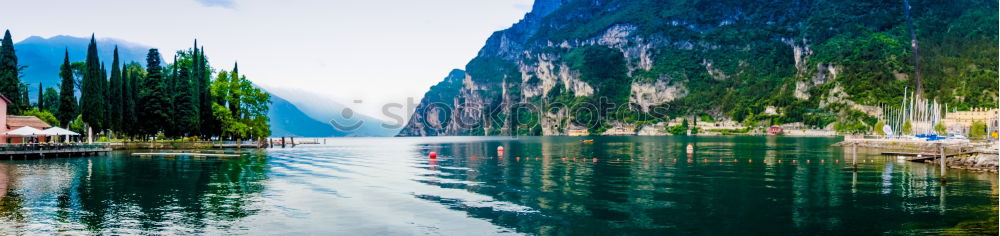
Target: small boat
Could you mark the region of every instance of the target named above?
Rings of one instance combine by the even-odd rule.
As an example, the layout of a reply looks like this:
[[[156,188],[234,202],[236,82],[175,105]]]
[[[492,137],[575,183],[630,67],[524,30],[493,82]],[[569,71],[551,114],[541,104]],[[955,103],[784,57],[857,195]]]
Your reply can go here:
[[[581,143],[586,144],[593,144],[594,142],[594,140],[590,139],[592,140],[581,140]]]

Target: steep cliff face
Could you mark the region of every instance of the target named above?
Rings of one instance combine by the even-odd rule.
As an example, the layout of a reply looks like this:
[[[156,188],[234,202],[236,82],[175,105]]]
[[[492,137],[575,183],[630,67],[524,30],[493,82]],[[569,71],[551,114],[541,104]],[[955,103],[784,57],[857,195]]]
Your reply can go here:
[[[899,103],[905,88],[913,88],[910,47],[901,4],[894,1],[854,0],[827,1],[731,0],[664,1],[660,0],[538,0],[525,18],[508,29],[494,33],[464,71],[454,71],[441,83],[431,88],[400,136],[454,135],[565,135],[583,130],[592,134],[624,132],[656,133],[649,127],[661,127],[675,117],[703,116],[754,123],[801,123],[822,128],[833,122],[851,123],[862,129],[878,115],[871,105]],[[957,106],[995,106],[997,101],[996,28],[981,25],[997,21],[997,2],[968,0],[948,3],[913,0],[914,17],[920,24],[917,31],[922,44],[926,94]],[[776,107],[779,112],[765,112],[765,107]],[[928,30],[947,27],[950,31]],[[955,71],[967,76],[953,76]]]

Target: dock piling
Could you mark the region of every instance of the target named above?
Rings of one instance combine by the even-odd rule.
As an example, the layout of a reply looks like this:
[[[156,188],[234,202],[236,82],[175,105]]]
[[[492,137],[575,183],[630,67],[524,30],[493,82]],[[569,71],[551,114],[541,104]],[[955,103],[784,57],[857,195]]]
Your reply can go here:
[[[857,171],[857,145],[859,145],[855,142],[852,146],[852,167],[854,171]]]
[[[940,179],[942,182],[946,182],[946,156],[945,149],[943,144],[939,142],[938,144],[937,144],[939,148],[939,152],[940,160],[939,158],[940,166]]]

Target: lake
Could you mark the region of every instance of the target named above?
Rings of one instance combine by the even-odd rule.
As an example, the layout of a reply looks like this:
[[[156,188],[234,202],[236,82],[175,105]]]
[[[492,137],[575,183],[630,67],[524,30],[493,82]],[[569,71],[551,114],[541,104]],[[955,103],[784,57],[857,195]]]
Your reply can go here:
[[[594,137],[594,144],[583,144],[578,137],[436,137],[432,138],[332,138],[323,144],[271,149],[241,158],[134,157],[125,152],[114,152],[108,156],[0,162],[0,232],[42,234],[66,233],[139,234],[264,234],[387,235],[439,234],[448,235],[520,234],[552,235],[581,234],[856,234],[975,233],[998,234],[998,175],[949,169],[947,184],[941,185],[935,165],[908,162],[875,154],[859,154],[858,171],[852,171],[850,153],[831,145],[840,138],[747,137]],[[694,146],[694,154],[685,153],[687,144]],[[438,154],[438,159],[428,159],[429,151]],[[505,148],[502,157],[496,152],[498,145]]]

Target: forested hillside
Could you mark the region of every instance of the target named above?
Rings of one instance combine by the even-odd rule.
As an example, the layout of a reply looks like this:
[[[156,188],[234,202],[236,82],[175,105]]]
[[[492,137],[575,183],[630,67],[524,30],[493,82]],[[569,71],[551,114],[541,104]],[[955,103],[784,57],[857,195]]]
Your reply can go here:
[[[587,128],[593,135],[614,127],[661,124],[677,118],[697,117],[701,120],[730,120],[753,126],[802,122],[807,126],[820,128],[834,126],[841,132],[854,132],[871,128],[881,111],[874,106],[901,103],[904,93],[922,85],[923,96],[943,102],[953,109],[997,106],[998,17],[996,1],[961,0],[952,1],[770,0],[602,0],[539,0],[522,21],[491,36],[476,58],[467,64],[461,87],[448,109],[432,108],[425,103],[415,113],[448,111],[432,122],[417,114],[400,135],[565,135],[570,128]],[[906,4],[911,4],[910,13],[919,54],[912,47]],[[616,109],[587,109],[582,104],[612,104]],[[541,112],[522,112],[518,104],[535,104]],[[435,132],[416,132],[428,129],[427,123],[441,124]],[[457,120],[483,120],[476,125],[458,124]],[[435,86],[427,95],[450,91],[437,91]]]

